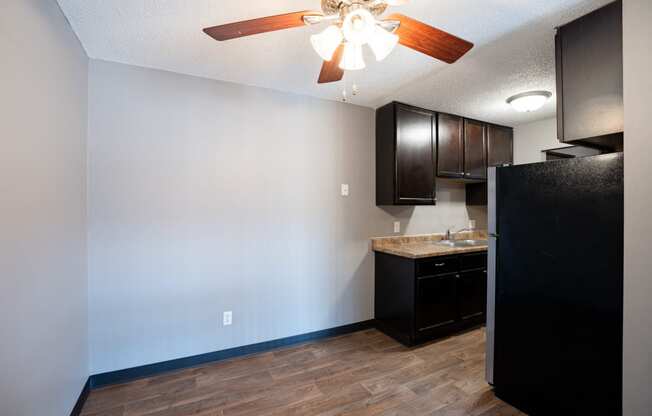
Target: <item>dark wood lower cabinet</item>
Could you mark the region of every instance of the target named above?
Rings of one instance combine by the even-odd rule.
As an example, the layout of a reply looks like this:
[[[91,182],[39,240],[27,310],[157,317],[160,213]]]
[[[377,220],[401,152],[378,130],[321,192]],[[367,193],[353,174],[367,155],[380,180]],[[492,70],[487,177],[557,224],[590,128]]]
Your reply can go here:
[[[483,324],[485,320],[487,280],[486,269],[487,256],[486,252],[420,259],[412,259],[376,252],[375,257],[375,317],[378,329],[409,346],[454,333],[467,328]]]
[[[457,286],[458,294],[458,304],[459,316],[461,320],[468,320],[483,315],[486,310],[487,289],[486,270],[476,270],[474,271],[464,272],[460,273]]]
[[[427,331],[434,328],[453,323],[457,320],[456,305],[456,275],[446,275],[442,276],[435,276],[421,277],[417,279],[416,309],[415,313],[416,325],[417,331]]]

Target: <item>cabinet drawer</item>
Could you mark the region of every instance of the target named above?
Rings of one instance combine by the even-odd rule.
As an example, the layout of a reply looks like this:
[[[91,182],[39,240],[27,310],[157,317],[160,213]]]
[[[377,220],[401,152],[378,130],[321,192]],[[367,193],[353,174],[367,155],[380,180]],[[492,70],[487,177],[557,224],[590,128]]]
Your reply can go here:
[[[461,262],[460,269],[463,270],[470,270],[486,268],[487,266],[487,253],[478,253],[476,254],[470,254],[461,256],[460,261]]]
[[[417,263],[417,277],[428,276],[457,272],[459,269],[459,262],[458,258],[446,257],[441,258],[434,258],[421,261]]]

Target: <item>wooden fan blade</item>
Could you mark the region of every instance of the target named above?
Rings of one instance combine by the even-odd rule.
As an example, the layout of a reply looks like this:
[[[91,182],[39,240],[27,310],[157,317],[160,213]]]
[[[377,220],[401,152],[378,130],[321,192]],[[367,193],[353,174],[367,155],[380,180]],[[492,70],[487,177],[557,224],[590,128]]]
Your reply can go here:
[[[343,54],[344,48],[344,44],[341,44],[336,50],[331,61],[324,61],[322,67],[319,77],[318,82],[320,84],[334,82],[339,81],[343,78],[344,72],[339,66]]]
[[[303,18],[305,16],[323,16],[321,12],[304,11],[266,17],[216,26],[204,29],[206,34],[219,41],[224,41],[236,38],[274,31],[297,27],[305,25]]]
[[[473,44],[465,40],[401,14],[392,14],[384,20],[393,20],[400,21],[400,25],[395,34],[399,36],[399,43],[407,47],[448,63],[454,63],[472,48]]]

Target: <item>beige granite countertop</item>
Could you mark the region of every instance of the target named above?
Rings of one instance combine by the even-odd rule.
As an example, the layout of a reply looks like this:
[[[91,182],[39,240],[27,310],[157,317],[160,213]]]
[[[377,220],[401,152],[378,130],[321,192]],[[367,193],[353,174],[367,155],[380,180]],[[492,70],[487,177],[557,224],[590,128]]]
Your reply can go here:
[[[408,236],[397,236],[372,238],[372,250],[376,252],[380,252],[413,259],[443,256],[463,253],[482,252],[487,251],[488,246],[462,247],[448,247],[436,244],[439,241],[444,239],[445,235],[443,234],[431,234]],[[487,231],[473,231],[460,233],[453,235],[456,240],[472,239],[477,240],[487,240]]]

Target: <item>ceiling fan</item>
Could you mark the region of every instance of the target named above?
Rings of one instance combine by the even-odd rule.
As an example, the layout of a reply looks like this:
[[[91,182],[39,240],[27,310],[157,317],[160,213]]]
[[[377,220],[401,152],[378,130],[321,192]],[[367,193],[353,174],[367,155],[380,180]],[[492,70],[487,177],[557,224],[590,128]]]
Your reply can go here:
[[[388,7],[405,4],[409,0],[321,0],[322,12],[304,11],[260,18],[217,26],[204,29],[206,34],[219,41],[223,41],[263,33],[308,25],[314,25],[327,22],[332,22],[324,31],[311,37],[311,42],[316,52],[324,60],[318,82],[323,83],[335,82],[341,80],[346,70],[359,70],[365,68],[362,47],[368,44],[379,62],[389,55],[398,43],[412,49],[448,63],[453,63],[465,54],[473,47],[472,43],[401,14],[392,14],[383,19],[377,19]]]

